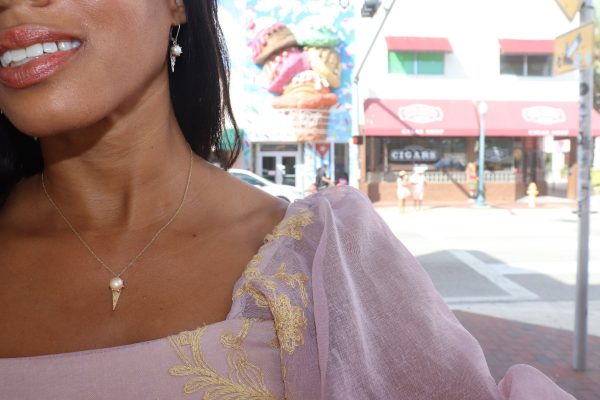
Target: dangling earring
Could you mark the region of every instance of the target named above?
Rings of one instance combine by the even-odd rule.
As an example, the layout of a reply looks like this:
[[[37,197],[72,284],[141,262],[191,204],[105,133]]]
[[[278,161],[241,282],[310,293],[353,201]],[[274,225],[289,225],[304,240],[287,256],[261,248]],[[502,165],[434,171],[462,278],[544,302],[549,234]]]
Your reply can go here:
[[[171,71],[174,72],[176,60],[176,58],[182,55],[183,51],[182,52],[182,47],[179,45],[177,41],[180,30],[181,25],[178,25],[177,30],[175,37],[173,37],[171,33],[170,38],[172,44],[170,48],[170,55]]]

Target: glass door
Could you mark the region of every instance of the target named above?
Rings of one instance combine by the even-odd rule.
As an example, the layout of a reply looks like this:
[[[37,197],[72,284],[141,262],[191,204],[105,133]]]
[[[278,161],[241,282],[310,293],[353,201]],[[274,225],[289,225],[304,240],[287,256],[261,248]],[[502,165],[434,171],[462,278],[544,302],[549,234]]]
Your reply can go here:
[[[282,184],[296,186],[296,163],[297,165],[296,155],[292,156],[278,156],[282,160],[278,163],[282,166]]]
[[[261,165],[259,170],[259,174],[264,178],[269,180],[277,184],[277,165],[278,165],[276,156],[262,156],[260,160]]]
[[[283,184],[295,187],[297,183],[296,168],[299,162],[300,151],[290,151],[298,148],[297,144],[290,145],[280,144],[264,144],[259,147],[257,157],[256,168],[257,174],[277,184]]]

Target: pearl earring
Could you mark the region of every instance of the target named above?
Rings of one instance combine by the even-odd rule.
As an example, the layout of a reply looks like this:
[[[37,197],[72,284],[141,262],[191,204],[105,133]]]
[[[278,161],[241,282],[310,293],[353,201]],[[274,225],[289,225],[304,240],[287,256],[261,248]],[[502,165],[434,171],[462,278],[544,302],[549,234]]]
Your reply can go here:
[[[174,72],[175,68],[175,65],[177,57],[181,56],[183,53],[182,47],[177,43],[179,33],[180,31],[181,25],[178,25],[177,30],[175,37],[173,37],[171,33],[170,38],[172,44],[170,48],[170,54],[171,72]]]

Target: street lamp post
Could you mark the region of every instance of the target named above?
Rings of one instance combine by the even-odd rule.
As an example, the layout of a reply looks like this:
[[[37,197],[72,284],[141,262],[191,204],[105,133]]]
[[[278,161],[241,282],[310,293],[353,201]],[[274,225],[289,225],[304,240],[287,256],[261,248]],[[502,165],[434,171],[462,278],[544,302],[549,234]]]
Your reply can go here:
[[[485,117],[488,110],[487,102],[482,101],[478,103],[477,108],[479,115],[480,128],[479,131],[479,160],[478,167],[479,165],[478,174],[478,192],[475,204],[480,207],[486,207],[484,189],[485,151]]]

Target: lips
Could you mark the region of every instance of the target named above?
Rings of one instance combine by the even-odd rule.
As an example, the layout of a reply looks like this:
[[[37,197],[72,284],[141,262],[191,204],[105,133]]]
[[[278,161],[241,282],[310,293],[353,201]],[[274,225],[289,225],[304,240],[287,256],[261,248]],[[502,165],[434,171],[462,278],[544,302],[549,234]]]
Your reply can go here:
[[[42,82],[49,78],[63,68],[65,64],[69,61],[78,50],[78,47],[67,51],[62,51],[50,54],[44,54],[20,66],[8,67],[4,67],[0,68],[0,83],[8,87],[16,89],[26,88]],[[29,25],[16,27],[0,32],[0,54],[4,54],[7,50],[13,50],[25,48],[40,43],[80,40],[79,38],[72,34],[61,32],[42,26],[33,26]]]

